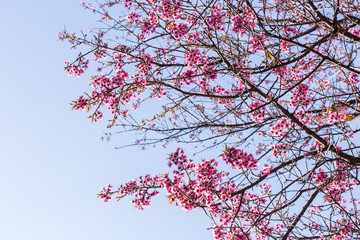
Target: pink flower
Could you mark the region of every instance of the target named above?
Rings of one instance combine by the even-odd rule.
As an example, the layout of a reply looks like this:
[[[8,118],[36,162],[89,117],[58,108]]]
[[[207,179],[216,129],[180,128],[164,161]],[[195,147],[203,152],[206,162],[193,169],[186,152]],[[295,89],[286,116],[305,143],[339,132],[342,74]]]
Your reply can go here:
[[[249,169],[253,169],[257,168],[257,165],[258,161],[254,158],[252,154],[244,152],[241,150],[237,149],[233,147],[228,147],[222,155],[222,158],[224,162],[231,165],[232,168],[240,169],[244,168]]]

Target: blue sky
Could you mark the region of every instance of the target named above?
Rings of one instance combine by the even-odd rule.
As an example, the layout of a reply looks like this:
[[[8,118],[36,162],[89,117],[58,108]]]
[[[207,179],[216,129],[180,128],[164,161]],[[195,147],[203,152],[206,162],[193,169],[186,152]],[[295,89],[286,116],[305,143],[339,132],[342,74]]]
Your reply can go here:
[[[129,136],[117,135],[108,143],[100,140],[105,130],[105,123],[91,124],[84,114],[72,111],[69,103],[87,90],[88,78],[68,77],[63,70],[63,62],[70,59],[76,53],[70,50],[68,45],[57,41],[57,34],[65,27],[70,32],[88,29],[96,24],[95,16],[81,7],[79,0],[29,1],[2,1],[0,50],[1,87],[0,102],[1,111],[0,126],[1,131],[0,140],[0,239],[9,240],[83,240],[93,240],[110,238],[124,240],[179,239],[211,239],[212,233],[205,229],[211,226],[210,222],[200,211],[188,214],[171,206],[164,197],[155,199],[152,206],[144,211],[138,211],[129,203],[130,199],[105,204],[95,197],[101,187],[109,183],[116,185],[147,173],[156,173],[166,171],[166,156],[173,149],[159,150],[161,148],[142,151],[137,148],[128,148],[116,150],[114,146],[120,146],[127,143]]]

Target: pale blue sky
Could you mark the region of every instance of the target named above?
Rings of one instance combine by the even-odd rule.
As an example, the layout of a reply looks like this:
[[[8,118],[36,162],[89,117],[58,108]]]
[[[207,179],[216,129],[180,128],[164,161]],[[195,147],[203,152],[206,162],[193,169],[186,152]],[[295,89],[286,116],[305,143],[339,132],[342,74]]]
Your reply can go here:
[[[145,152],[135,148],[117,150],[113,147],[126,144],[128,137],[124,135],[117,136],[108,143],[101,141],[106,123],[91,124],[83,114],[72,111],[69,102],[75,99],[87,89],[88,79],[68,77],[62,69],[64,61],[69,60],[75,52],[69,50],[69,45],[57,41],[57,35],[64,27],[71,32],[87,29],[95,24],[95,16],[81,7],[78,0],[29,1],[19,0],[17,1],[2,1],[0,50],[1,89],[0,100],[1,113],[0,124],[0,240],[82,240],[119,239],[123,240],[202,239],[211,239],[212,233],[205,229],[211,226],[210,221],[200,212],[188,214],[169,205],[164,197],[156,198],[152,207],[141,212],[137,210],[129,203],[130,199],[125,199],[118,203],[105,204],[95,197],[101,187],[109,183],[115,184],[131,180],[139,175],[167,171],[165,157],[172,149],[151,149]]]

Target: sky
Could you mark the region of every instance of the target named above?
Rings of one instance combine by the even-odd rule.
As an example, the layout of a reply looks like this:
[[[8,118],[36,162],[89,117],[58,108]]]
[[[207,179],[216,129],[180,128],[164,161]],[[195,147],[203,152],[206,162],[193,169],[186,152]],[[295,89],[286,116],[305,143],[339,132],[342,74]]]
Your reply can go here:
[[[110,183],[115,186],[148,173],[154,174],[167,171],[166,159],[171,149],[150,149],[145,152],[137,148],[116,149],[117,146],[126,145],[131,136],[117,134],[110,142],[100,141],[106,130],[106,122],[91,123],[83,113],[72,111],[69,103],[79,97],[88,87],[88,78],[69,77],[63,70],[64,61],[71,60],[75,53],[69,49],[70,46],[57,40],[57,34],[65,28],[70,32],[86,31],[96,24],[96,16],[82,8],[79,0],[26,1],[1,1],[2,13],[0,17],[1,26],[0,49],[1,90],[0,99],[1,118],[0,125],[0,239],[9,240],[82,240],[119,239],[123,240],[202,239],[211,239],[212,232],[206,228],[211,227],[210,220],[200,212],[187,213],[170,205],[164,196],[155,198],[151,207],[143,211],[136,210],[130,203],[130,198],[118,202],[104,203],[96,197],[102,187]]]

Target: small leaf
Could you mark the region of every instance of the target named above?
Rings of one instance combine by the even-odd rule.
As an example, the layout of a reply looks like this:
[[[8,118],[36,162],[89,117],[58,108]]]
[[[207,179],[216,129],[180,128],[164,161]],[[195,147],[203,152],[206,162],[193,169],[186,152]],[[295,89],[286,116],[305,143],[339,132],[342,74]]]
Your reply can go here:
[[[174,200],[174,198],[172,198],[176,195],[174,194],[172,194],[166,197],[168,198],[170,204],[172,204]]]
[[[354,119],[356,117],[352,116],[348,115],[350,116],[346,116],[344,119],[344,122],[350,121]]]
[[[265,50],[265,54],[267,58],[272,59],[273,57],[271,53],[267,50]]]

